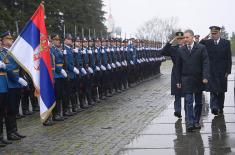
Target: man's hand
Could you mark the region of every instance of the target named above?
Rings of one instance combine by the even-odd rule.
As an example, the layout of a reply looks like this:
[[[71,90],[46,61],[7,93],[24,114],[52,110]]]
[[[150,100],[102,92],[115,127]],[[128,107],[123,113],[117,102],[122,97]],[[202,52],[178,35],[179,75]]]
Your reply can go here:
[[[181,84],[179,83],[176,84],[177,88],[181,89],[179,88],[181,88]]]
[[[208,40],[210,36],[210,34],[209,34],[202,39],[204,40]]]
[[[172,44],[176,41],[178,37],[174,37],[170,42],[170,44]]]
[[[6,66],[4,62],[0,61],[0,68],[6,69]]]
[[[202,80],[203,84],[207,84],[208,82],[208,80],[207,79],[203,79],[203,82]]]

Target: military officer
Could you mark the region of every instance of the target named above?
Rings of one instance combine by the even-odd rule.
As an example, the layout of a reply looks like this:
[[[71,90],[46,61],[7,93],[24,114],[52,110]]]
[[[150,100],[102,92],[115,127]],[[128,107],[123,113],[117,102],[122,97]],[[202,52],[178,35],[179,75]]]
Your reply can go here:
[[[210,27],[211,35],[211,39],[209,39],[209,35],[199,42],[203,44],[206,46],[208,52],[210,65],[210,76],[209,81],[210,101],[210,105],[211,111],[214,115],[218,115],[218,113],[219,113],[223,114],[224,102],[225,97],[225,93],[227,90],[227,80],[228,76],[231,72],[232,61],[231,54],[231,46],[229,41],[225,39],[221,38],[221,28],[218,26],[212,26]]]
[[[197,43],[201,42],[200,41],[200,35],[195,35],[194,37],[194,41]]]
[[[177,88],[176,83],[176,62],[178,55],[178,48],[184,46],[184,33],[179,31],[180,32],[176,32],[174,39],[167,43],[161,51],[161,54],[165,56],[170,56],[173,63],[173,65],[171,73],[171,95],[174,95],[175,98],[174,103],[174,115],[179,118],[181,118],[182,117],[181,112],[181,98],[182,96],[181,89]]]

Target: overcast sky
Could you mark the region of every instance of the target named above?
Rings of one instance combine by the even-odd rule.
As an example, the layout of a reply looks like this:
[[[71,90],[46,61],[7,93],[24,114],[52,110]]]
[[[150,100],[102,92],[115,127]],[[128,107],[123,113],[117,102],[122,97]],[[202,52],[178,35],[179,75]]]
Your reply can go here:
[[[229,33],[235,32],[235,0],[104,0],[105,5],[104,9],[107,13],[107,17],[109,13],[109,6],[111,3],[111,9],[113,17],[115,21],[115,25],[122,27],[122,33],[132,34],[132,37],[136,32],[137,28],[146,21],[154,17],[164,18],[171,17],[177,17],[179,22],[177,27],[181,28],[184,30],[189,28],[194,30],[195,34],[199,34],[202,36],[208,35],[209,31],[208,27],[212,25],[216,25],[220,26],[224,25],[226,29]]]

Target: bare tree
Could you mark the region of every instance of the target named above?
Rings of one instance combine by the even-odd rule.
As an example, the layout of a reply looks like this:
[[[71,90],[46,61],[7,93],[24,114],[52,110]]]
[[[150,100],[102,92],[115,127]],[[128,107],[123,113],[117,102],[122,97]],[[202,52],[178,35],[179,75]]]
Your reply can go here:
[[[173,33],[178,29],[177,26],[178,20],[176,17],[172,17],[164,19],[161,19],[157,17],[154,18],[146,22],[137,30],[136,37],[140,39],[146,39],[158,41],[162,42],[166,42]]]

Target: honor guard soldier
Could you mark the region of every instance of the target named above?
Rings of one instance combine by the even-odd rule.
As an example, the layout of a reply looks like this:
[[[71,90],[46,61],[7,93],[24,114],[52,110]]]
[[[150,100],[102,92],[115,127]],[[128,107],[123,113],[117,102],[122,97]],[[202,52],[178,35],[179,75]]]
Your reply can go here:
[[[54,75],[55,83],[55,92],[56,102],[56,106],[53,110],[53,120],[56,121],[63,121],[64,119],[62,115],[62,105],[63,101],[67,101],[68,103],[68,99],[66,93],[67,90],[65,89],[66,87],[66,79],[68,76],[66,72],[63,68],[64,67],[63,60],[63,52],[61,49],[61,39],[59,35],[55,33],[51,35],[52,45],[52,46],[50,49],[50,51],[52,55],[53,66],[54,66],[52,70]]]
[[[88,105],[91,106],[93,105],[92,96],[92,80],[94,71],[93,70],[91,67],[92,63],[92,51],[90,47],[89,48],[89,43],[86,38],[83,38],[83,54],[84,66],[87,73],[86,77],[84,81],[85,90],[86,98]]]
[[[77,75],[78,77],[80,73],[77,67],[75,67],[74,55],[73,48],[73,38],[71,34],[69,33],[65,35],[64,44],[64,51],[66,67],[65,71],[67,71],[68,75],[67,89],[66,88],[70,101],[71,105],[72,105],[72,109],[73,109],[78,106],[78,103],[76,101],[76,81]],[[70,109],[69,105],[70,105],[69,103],[65,103],[67,104],[63,112],[65,116],[72,116],[73,114]]]
[[[0,49],[0,147],[3,147],[7,145],[13,143],[9,141],[4,139],[4,137],[3,132],[4,134],[3,127],[3,123],[5,122],[6,128],[6,130],[10,130],[9,129],[10,122],[7,122],[10,120],[7,117],[7,96],[8,90],[7,79],[6,75],[7,75],[6,71],[7,69],[7,65],[3,62],[5,61],[6,53],[1,51],[4,49]],[[5,36],[3,35],[2,34],[0,39],[2,39],[2,36]],[[4,122],[3,119],[5,120]]]
[[[214,115],[218,115],[218,113],[223,114],[224,102],[225,97],[225,93],[227,90],[227,80],[228,76],[231,72],[232,61],[231,54],[231,46],[229,41],[222,38],[221,37],[221,28],[218,26],[211,26],[210,29],[211,39],[209,39],[209,35],[204,38],[200,43],[204,44],[206,46],[209,57],[210,67],[209,89],[210,93],[210,105],[211,111]]]
[[[7,128],[7,139],[10,140],[19,140],[26,137],[26,136],[19,134],[18,131],[16,119],[16,114],[18,113],[19,109],[20,100],[21,90],[22,87],[26,87],[28,84],[23,78],[19,76],[20,68],[20,67],[13,58],[7,54],[9,50],[9,49],[12,45],[13,41],[13,39],[9,31],[7,31],[1,35],[3,48],[2,49],[0,54],[5,55],[4,62],[6,63],[7,67],[7,86],[8,84],[7,103],[7,122],[6,126]]]
[[[80,77],[77,84],[78,92],[78,96],[80,104],[80,108],[82,109],[86,109],[88,108],[85,104],[85,95],[86,97],[85,93],[86,89],[85,91],[85,84],[86,80],[87,72],[85,69],[85,60],[84,62],[86,52],[84,48],[83,47],[83,40],[78,36],[76,37],[75,46],[75,53],[77,53],[77,63],[79,67],[80,75]]]
[[[94,38],[92,39],[93,43],[93,44],[91,48],[92,48],[93,60],[94,61],[92,67],[92,68],[94,72],[93,80],[92,93],[92,98],[94,102],[100,102],[99,96],[101,96],[97,94],[102,94],[101,83],[102,74],[101,65],[100,54],[101,56],[101,47],[99,38]]]

